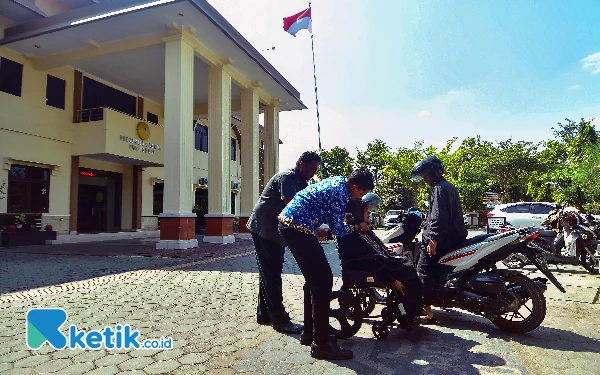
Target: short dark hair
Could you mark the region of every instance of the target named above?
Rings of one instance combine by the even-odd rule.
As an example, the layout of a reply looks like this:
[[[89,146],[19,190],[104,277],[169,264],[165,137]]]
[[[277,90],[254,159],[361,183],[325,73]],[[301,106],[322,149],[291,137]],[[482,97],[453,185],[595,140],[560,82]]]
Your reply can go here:
[[[299,167],[301,162],[302,162],[306,165],[310,164],[315,161],[321,163],[322,160],[318,153],[317,153],[313,151],[306,151],[301,155],[297,161],[296,166]]]
[[[364,168],[357,168],[352,171],[347,177],[347,181],[356,185],[360,188],[363,189],[373,190],[374,186],[374,178],[372,174],[368,169]]]

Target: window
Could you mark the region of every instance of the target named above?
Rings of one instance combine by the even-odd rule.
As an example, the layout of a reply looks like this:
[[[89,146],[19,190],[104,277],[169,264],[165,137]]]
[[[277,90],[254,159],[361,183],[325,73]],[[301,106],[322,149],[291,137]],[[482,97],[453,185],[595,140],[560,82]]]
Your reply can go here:
[[[82,108],[87,109],[102,108],[107,107],[120,112],[136,117],[137,115],[137,97],[130,95],[119,90],[84,76],[83,93],[83,103]]]
[[[205,125],[196,124],[194,128],[195,132],[195,149],[200,151],[207,152],[208,152],[208,129]]]
[[[154,124],[159,124],[158,116],[157,115],[150,112],[147,112],[147,121]]]
[[[231,140],[231,144],[230,149],[231,159],[232,161],[236,161],[236,145],[237,143],[235,138],[232,138]]]
[[[236,195],[235,193],[231,193],[231,214],[235,215],[236,199]]]
[[[8,192],[7,196],[8,200],[8,213],[47,213],[49,208],[50,169],[36,167],[17,165],[12,165],[9,171],[8,186]]]
[[[66,82],[59,78],[49,75],[47,77],[46,100],[46,105],[65,110],[65,98]]]
[[[23,65],[3,57],[0,57],[0,91],[20,97],[22,88],[23,69]]]
[[[530,205],[528,204],[519,204],[521,205],[517,205],[511,206],[501,210],[502,211],[508,213],[530,213]]]
[[[533,204],[532,207],[532,213],[535,214],[544,214],[546,215],[550,213],[554,208],[552,206],[544,204]]]
[[[163,211],[163,201],[164,187],[164,183],[156,183],[153,187],[153,215],[158,215],[162,213]]]

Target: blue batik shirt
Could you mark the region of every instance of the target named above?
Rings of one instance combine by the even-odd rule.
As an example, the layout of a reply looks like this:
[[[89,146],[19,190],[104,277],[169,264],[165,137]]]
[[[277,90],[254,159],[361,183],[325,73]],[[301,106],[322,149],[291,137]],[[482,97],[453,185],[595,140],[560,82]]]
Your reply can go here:
[[[345,236],[353,231],[353,227],[345,223],[345,212],[346,206],[351,197],[344,177],[331,177],[309,186],[298,192],[278,216],[280,222],[287,226],[308,234],[314,234],[315,230],[323,224],[327,223],[333,234],[339,237]]]

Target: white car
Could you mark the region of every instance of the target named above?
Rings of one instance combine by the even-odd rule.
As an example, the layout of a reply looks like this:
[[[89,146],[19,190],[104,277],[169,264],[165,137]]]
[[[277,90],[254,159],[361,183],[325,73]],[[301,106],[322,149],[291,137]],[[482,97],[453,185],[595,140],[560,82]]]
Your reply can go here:
[[[493,210],[487,214],[488,218],[499,218],[503,217],[506,218],[506,223],[518,227],[540,227],[542,222],[557,205],[556,203],[544,202],[520,202],[514,203],[496,205]]]
[[[398,210],[391,210],[387,212],[383,220],[384,227],[387,227],[389,220],[392,219],[398,218],[402,213],[404,211]]]

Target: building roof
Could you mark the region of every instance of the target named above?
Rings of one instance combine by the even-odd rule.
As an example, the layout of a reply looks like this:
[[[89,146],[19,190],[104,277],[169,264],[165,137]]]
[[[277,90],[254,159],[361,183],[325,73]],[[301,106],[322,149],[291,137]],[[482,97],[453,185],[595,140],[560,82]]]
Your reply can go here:
[[[262,82],[261,89],[279,100],[281,110],[307,109],[300,99],[300,93],[213,7],[205,0],[114,0],[98,2],[46,17],[37,17],[4,29],[4,38],[0,40],[0,45],[35,58],[42,58],[75,50],[85,47],[88,40],[80,40],[92,36],[95,42],[108,43],[117,41],[126,37],[142,36],[165,29],[168,24],[177,21],[193,26],[202,37],[201,42],[210,50],[222,58],[234,58],[234,67],[253,82]],[[94,71],[94,75],[103,76]],[[77,2],[73,0],[71,6]]]

